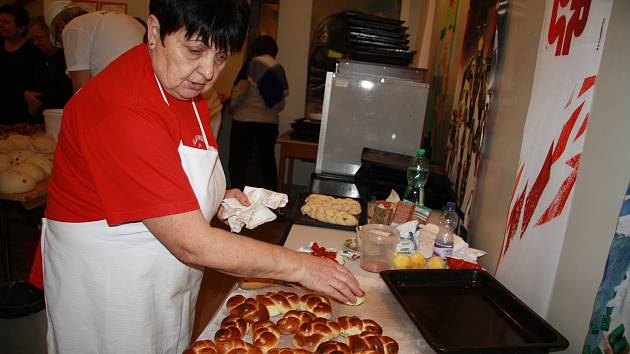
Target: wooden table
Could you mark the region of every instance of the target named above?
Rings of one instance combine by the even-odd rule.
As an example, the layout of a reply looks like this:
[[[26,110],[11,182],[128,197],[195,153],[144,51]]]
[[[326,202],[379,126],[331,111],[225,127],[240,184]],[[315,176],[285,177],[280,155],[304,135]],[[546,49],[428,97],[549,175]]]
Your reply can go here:
[[[37,184],[34,190],[25,193],[7,194],[0,193],[0,266],[2,270],[0,277],[8,281],[13,277],[11,266],[10,239],[10,234],[6,218],[8,209],[14,207],[20,207],[27,210],[31,210],[45,205],[48,191],[48,179]]]
[[[276,143],[280,145],[279,167],[278,186],[277,192],[283,192],[285,174],[286,160],[289,159],[289,164],[287,180],[288,191],[291,191],[293,171],[294,161],[295,158],[309,160],[316,160],[317,156],[318,143],[293,139],[290,135],[291,131],[288,131],[278,137]]]

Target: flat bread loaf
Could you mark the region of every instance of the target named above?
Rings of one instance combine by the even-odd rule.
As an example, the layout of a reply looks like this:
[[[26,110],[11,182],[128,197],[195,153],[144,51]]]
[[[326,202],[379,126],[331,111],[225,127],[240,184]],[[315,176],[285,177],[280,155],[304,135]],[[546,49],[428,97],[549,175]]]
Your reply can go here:
[[[56,142],[53,137],[47,134],[41,134],[33,137],[33,146],[36,151],[49,154],[54,153],[56,146]]]
[[[0,153],[7,153],[15,151],[17,148],[11,141],[4,139],[2,140],[0,140]]]
[[[48,175],[49,177],[52,171],[53,161],[53,155],[52,155],[33,153],[33,155],[32,155],[25,160],[25,162],[29,162],[37,165],[42,168],[45,172],[47,177]]]
[[[0,153],[0,172],[2,172],[10,168],[11,166],[11,162],[10,164],[11,159],[8,155]]]
[[[24,162],[19,165],[14,166],[10,169],[28,175],[34,179],[36,183],[38,183],[46,179],[46,172],[39,166],[30,162]]]
[[[15,135],[11,135],[6,139],[9,141],[13,143],[18,150],[29,150],[33,148],[33,141],[31,137],[29,136],[18,134],[13,134]]]
[[[8,170],[7,171],[0,173],[0,193],[9,194],[22,193],[30,191],[34,189],[36,185],[35,180],[30,176],[18,171]]]

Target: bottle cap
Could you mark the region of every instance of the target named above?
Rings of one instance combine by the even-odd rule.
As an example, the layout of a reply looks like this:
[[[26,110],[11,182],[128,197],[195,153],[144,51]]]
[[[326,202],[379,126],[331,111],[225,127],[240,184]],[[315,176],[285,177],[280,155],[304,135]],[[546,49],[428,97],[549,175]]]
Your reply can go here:
[[[447,202],[446,204],[446,208],[450,210],[456,210],[456,203],[454,202]]]

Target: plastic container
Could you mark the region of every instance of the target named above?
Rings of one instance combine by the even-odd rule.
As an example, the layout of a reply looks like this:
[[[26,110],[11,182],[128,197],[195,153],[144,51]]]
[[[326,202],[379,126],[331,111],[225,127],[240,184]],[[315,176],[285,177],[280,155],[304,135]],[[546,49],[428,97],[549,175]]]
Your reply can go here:
[[[63,109],[47,109],[43,111],[45,125],[45,129],[47,134],[51,135],[57,142],[58,139],[58,135],[61,128],[61,122],[63,114]]]
[[[456,211],[456,204],[453,202],[447,202],[445,209],[440,217],[439,225],[439,230],[435,240],[433,255],[439,256],[445,260],[452,255],[454,244],[454,232],[457,226],[458,218]]]
[[[429,162],[426,157],[424,149],[421,148],[417,150],[417,155],[410,162],[407,168],[407,187],[404,196],[404,201],[412,202],[419,206],[424,206],[424,186],[426,185],[429,175]]]
[[[371,272],[379,272],[384,270],[391,269],[394,255],[396,251],[396,247],[400,240],[400,234],[399,230],[388,225],[376,224],[368,224],[356,228],[357,235],[359,240],[359,244],[361,252],[360,265],[364,270]]]

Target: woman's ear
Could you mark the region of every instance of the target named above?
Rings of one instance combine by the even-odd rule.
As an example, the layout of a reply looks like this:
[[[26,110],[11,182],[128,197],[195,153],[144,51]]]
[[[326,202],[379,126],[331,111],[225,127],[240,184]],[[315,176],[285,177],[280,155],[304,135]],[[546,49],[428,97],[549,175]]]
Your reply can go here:
[[[147,19],[147,42],[150,49],[154,49],[160,39],[160,25],[158,19],[153,15],[149,15]]]

